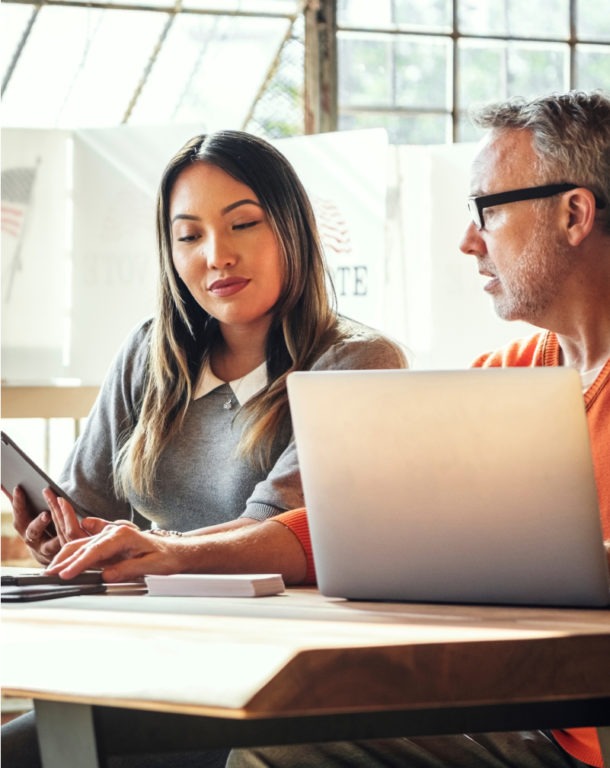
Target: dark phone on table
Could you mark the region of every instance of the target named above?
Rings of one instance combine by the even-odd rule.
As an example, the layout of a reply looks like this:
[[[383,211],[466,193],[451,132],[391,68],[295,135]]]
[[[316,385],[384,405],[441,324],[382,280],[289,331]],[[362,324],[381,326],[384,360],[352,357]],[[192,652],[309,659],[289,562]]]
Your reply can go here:
[[[0,591],[0,598],[1,602],[27,602],[90,594],[103,593],[106,591],[106,586],[100,582],[99,584],[63,585],[57,585],[51,584],[35,586],[14,586],[2,587]]]
[[[99,570],[87,570],[70,579],[64,579],[57,575],[51,575],[40,569],[29,571],[18,569],[14,573],[9,569],[0,569],[0,586],[4,587],[15,586],[25,587],[40,586],[77,586],[103,583],[102,572]]]

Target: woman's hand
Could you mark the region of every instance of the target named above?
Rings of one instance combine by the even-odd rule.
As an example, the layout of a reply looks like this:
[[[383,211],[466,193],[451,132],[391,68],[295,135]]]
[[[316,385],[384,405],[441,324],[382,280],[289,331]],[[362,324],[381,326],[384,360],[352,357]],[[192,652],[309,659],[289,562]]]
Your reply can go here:
[[[90,517],[80,519],[69,502],[53,493],[49,488],[42,492],[50,509],[35,514],[22,488],[18,486],[11,495],[6,489],[2,489],[11,502],[13,509],[13,522],[14,528],[27,545],[33,557],[43,565],[48,565],[66,543],[86,538],[98,533],[112,523],[100,518]],[[134,526],[128,521],[119,521],[124,524]]]
[[[45,500],[49,506],[49,510],[51,515],[57,537],[61,546],[70,541],[81,539],[90,535],[88,528],[82,526],[84,519],[78,517],[73,507],[66,499],[59,497],[49,489],[42,491]]]
[[[77,526],[81,533],[76,533],[71,523],[60,535],[56,528],[51,510],[45,510],[36,514],[29,502],[25,493],[21,487],[17,486],[11,494],[3,488],[3,490],[11,503],[13,511],[13,525],[16,531],[26,544],[34,558],[43,565],[48,564],[59,551],[65,540],[65,535],[72,535],[80,538],[88,534]],[[49,494],[56,500],[55,494]],[[72,514],[76,517],[72,509]]]
[[[63,578],[69,579],[88,569],[102,569],[104,582],[132,581],[148,573],[163,574],[175,573],[185,569],[180,537],[160,537],[141,531],[131,523],[125,521],[108,524],[100,532],[88,539],[66,543],[47,569],[47,573],[59,575]]]

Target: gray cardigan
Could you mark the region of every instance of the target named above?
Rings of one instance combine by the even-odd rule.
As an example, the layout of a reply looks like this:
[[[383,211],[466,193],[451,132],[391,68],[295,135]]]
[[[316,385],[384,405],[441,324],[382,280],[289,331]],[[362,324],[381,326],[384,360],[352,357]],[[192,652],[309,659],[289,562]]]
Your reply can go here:
[[[242,428],[240,419],[234,418],[239,409],[228,410],[222,407],[230,391],[226,383],[192,401],[187,411],[183,427],[162,453],[159,461],[154,498],[130,494],[128,500],[119,499],[113,489],[112,470],[122,432],[132,428],[137,418],[150,337],[151,321],[147,321],[130,334],[110,368],[84,429],[70,455],[60,478],[61,485],[89,514],[107,519],[133,519],[143,527],[150,527],[150,521],[163,528],[185,531],[229,521],[242,515],[260,521],[292,508],[303,506],[304,502],[294,440],[287,436],[276,440],[271,471],[265,472],[235,454]],[[312,370],[348,369],[401,368],[406,366],[405,356],[399,346],[377,332],[360,324],[341,319],[348,331],[347,337],[328,349],[313,365]]]

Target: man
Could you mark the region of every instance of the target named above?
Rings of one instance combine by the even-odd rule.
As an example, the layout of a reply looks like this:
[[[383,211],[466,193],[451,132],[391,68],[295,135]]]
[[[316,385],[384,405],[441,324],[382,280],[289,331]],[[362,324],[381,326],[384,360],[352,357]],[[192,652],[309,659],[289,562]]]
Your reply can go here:
[[[571,366],[581,374],[604,536],[610,559],[610,99],[601,93],[573,93],[489,106],[474,118],[487,131],[472,167],[472,195],[468,200],[472,218],[459,247],[466,254],[476,256],[479,273],[487,279],[483,289],[492,297],[497,314],[507,320],[523,320],[544,330],[477,359],[475,366]],[[379,740],[234,751],[228,762],[230,768],[330,766],[399,766],[405,768],[560,768],[604,765],[594,728]],[[304,510],[295,510],[275,518],[299,537],[307,563],[307,574],[313,576],[313,564]]]

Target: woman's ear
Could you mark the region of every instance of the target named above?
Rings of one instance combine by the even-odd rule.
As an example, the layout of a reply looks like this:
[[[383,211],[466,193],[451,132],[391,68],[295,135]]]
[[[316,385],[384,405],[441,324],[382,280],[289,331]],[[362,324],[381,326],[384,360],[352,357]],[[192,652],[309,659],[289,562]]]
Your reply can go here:
[[[590,233],[593,228],[596,214],[596,203],[594,195],[590,190],[583,187],[579,187],[564,194],[564,208],[566,215],[567,226],[566,227],[566,234],[569,244],[575,246],[579,245]]]

